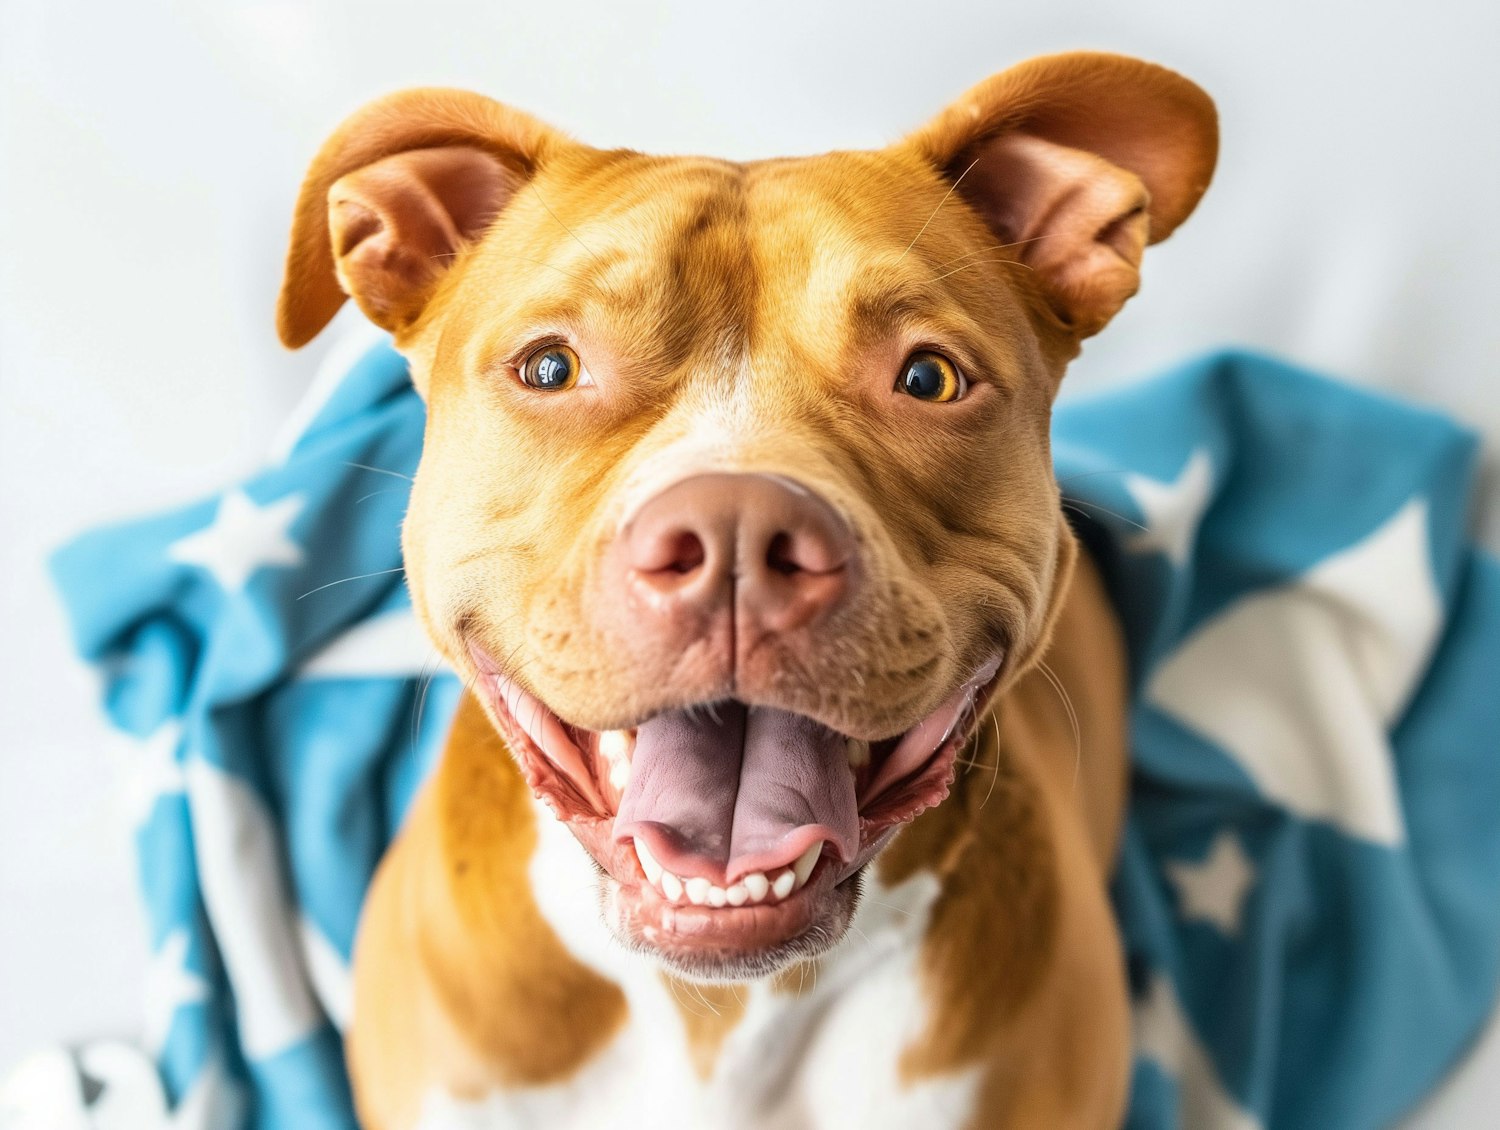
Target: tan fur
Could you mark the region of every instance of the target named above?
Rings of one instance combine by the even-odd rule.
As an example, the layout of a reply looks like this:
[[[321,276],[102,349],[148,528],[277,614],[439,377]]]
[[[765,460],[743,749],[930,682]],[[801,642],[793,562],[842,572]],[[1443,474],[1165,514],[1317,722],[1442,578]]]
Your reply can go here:
[[[1112,610],[1061,514],[1049,449],[1050,408],[1066,363],[1137,288],[1142,251],[1186,218],[1207,185],[1217,148],[1213,104],[1186,79],[1132,59],[1081,53],[1032,61],[979,85],[922,129],[888,149],[746,164],[590,149],[479,95],[417,90],[374,104],[339,128],[312,166],[299,203],[278,317],[283,340],[298,346],[316,334],[349,292],[405,353],[429,408],[426,444],[402,538],[413,601],[430,637],[463,675],[476,677],[472,646],[499,657],[559,716],[592,730],[628,726],[658,710],[726,696],[800,712],[857,738],[904,732],[936,707],[1003,641],[1001,687],[948,800],[902,831],[876,863],[888,886],[925,870],[942,883],[920,959],[931,1023],[900,1060],[910,1081],[978,1066],[984,1074],[974,1126],[1111,1126],[1122,1111],[1128,1056],[1124,975],[1105,891],[1124,797],[1124,661]],[[465,700],[441,767],[379,874],[360,934],[351,1061],[362,1119],[377,1130],[408,1127],[431,1086],[466,1096],[564,1079],[590,1063],[629,1019],[623,992],[571,956],[538,910],[526,877],[538,834],[526,781],[495,735],[489,701]],[[641,639],[608,585],[607,555],[624,516],[667,481],[697,471],[776,471],[820,493],[852,527],[867,580],[829,622],[746,655],[725,653],[714,641],[672,650]],[[892,392],[901,361],[918,348],[941,348],[971,379],[970,396],[938,406]],[[515,377],[527,350],[548,339],[570,343],[594,379],[590,387],[540,396]],[[680,1013],[698,1074],[709,1074],[741,1011],[732,1003],[711,1022]],[[775,979],[785,996],[807,985],[801,970]]]
[[[723,1043],[745,1014],[745,987],[736,985],[690,983],[664,973],[663,980],[668,984],[681,1017],[695,1074],[704,1081],[712,1077]]]
[[[1006,695],[977,734],[969,767],[947,803],[920,818],[880,860],[882,879],[892,883],[914,868],[933,869],[943,878],[943,891],[924,954],[930,985],[938,1003],[929,1034],[905,1058],[912,1075],[937,1074],[979,1061],[991,1064],[975,1126],[1108,1126],[1117,1123],[1126,1097],[1128,1032],[1124,971],[1105,887],[1113,860],[1125,790],[1124,665],[1122,641],[1095,569],[1085,557],[1077,569],[1044,661]]]
[[[349,1060],[362,1123],[373,1130],[410,1125],[435,1077],[456,1095],[477,1098],[497,1087],[543,1085],[564,1078],[609,1042],[625,1021],[626,1005],[620,990],[573,960],[538,912],[526,874],[537,834],[528,788],[474,699],[466,697],[459,708],[440,771],[416,802],[397,850],[385,858],[369,895],[355,960],[356,1011],[349,1044]]]

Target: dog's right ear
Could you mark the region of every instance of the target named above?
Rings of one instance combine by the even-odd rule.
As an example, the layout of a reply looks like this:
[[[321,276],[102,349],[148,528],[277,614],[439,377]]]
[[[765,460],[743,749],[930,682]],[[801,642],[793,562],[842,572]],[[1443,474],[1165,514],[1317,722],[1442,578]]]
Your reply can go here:
[[[308,343],[332,318],[349,295],[372,321],[399,337],[420,315],[440,279],[466,245],[477,238],[551,153],[570,142],[528,115],[479,95],[459,90],[427,88],[401,92],[373,102],[346,119],[323,145],[304,179],[297,204],[277,312],[277,329],[283,343],[293,349]]]

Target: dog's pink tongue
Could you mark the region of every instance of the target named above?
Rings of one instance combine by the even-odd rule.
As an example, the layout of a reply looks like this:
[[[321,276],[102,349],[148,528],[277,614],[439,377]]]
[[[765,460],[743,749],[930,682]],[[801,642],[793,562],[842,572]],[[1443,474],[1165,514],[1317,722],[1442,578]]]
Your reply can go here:
[[[787,866],[811,844],[825,840],[845,863],[854,859],[858,841],[858,815],[854,782],[842,736],[802,716],[775,710],[726,703],[710,710],[672,711],[656,717],[638,728],[628,784],[622,796],[613,831],[618,842],[639,835],[662,866],[681,877],[702,876],[729,883],[744,874]]]

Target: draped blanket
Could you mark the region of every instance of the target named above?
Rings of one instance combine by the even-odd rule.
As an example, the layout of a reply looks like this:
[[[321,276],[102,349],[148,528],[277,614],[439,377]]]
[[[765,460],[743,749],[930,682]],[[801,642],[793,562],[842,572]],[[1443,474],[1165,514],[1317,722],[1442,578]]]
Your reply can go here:
[[[1115,895],[1135,996],[1136,1061],[1130,1127],[1334,1128],[1384,1126],[1433,1088],[1489,1014],[1500,968],[1500,568],[1464,537],[1477,444],[1446,418],[1251,355],[1224,352],[1108,394],[1064,401],[1054,419],[1054,459],[1070,516],[1104,571],[1127,635],[1132,666],[1132,795]],[[397,355],[382,342],[325,378],[292,442],[255,476],[196,506],[82,535],[53,562],[82,655],[99,667],[108,717],[135,740],[136,843],[153,952],[144,1043],[163,1084],[136,1124],[307,1130],[354,1127],[339,1035],[349,1013],[349,960],[362,897],[380,856],[441,745],[459,690],[416,627],[402,576],[398,530],[421,448],[425,412]]]

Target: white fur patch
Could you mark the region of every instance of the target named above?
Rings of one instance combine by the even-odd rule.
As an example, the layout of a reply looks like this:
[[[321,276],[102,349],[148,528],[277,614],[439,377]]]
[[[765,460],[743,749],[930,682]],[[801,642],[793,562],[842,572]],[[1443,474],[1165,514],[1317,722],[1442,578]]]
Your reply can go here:
[[[926,872],[893,889],[872,881],[853,929],[824,960],[815,981],[802,994],[773,993],[766,983],[748,986],[745,1013],[726,1038],[710,1080],[700,1080],[692,1068],[681,1013],[654,961],[623,951],[600,919],[595,870],[564,824],[538,803],[538,846],[529,871],[540,909],[574,957],[620,984],[629,1001],[629,1023],[618,1038],[566,1083],[492,1094],[479,1101],[463,1101],[438,1091],[428,1096],[419,1130],[680,1130],[829,1130],[921,1127],[925,1130],[953,1130],[967,1124],[978,1082],[978,1070],[903,1087],[898,1066],[900,1056],[929,1019],[916,968],[939,882]],[[684,1008],[712,1008],[706,1000],[683,996]]]

